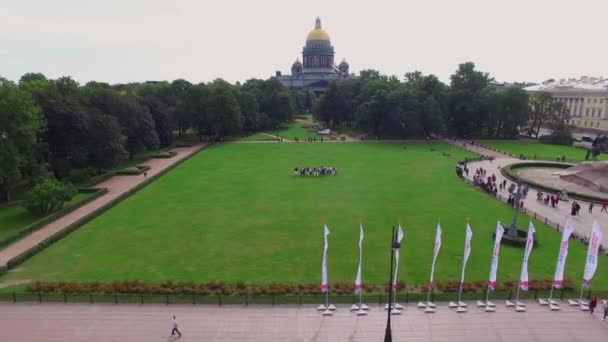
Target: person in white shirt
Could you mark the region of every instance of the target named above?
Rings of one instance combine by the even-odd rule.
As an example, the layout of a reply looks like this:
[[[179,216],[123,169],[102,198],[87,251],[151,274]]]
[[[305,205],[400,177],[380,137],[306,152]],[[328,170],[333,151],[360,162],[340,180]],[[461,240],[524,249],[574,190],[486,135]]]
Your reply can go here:
[[[174,317],[173,315],[172,322],[172,327],[171,336],[174,336],[176,332],[180,338],[182,334],[181,333],[178,329],[178,326],[175,315]]]

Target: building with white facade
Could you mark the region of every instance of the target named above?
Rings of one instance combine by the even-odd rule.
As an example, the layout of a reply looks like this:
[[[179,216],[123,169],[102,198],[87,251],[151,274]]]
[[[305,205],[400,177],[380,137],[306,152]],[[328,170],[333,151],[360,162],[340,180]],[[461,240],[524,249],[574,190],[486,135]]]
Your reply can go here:
[[[543,91],[551,93],[554,98],[558,99],[566,104],[570,111],[571,118],[569,123],[577,128],[585,131],[596,132],[602,131],[602,133],[608,132],[608,80],[601,77],[592,77],[584,76],[578,79],[568,79],[552,80],[546,81],[541,84],[523,88],[532,93]]]

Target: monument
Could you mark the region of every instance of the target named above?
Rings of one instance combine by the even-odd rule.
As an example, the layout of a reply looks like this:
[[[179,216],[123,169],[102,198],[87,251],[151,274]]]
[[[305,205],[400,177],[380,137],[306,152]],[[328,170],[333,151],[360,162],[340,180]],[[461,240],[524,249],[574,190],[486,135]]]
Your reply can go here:
[[[305,45],[302,52],[302,63],[298,58],[293,64],[291,68],[291,75],[284,75],[279,71],[276,72],[276,79],[291,90],[308,91],[319,93],[325,92],[328,88],[331,82],[344,79],[354,78],[354,75],[349,74],[349,65],[344,58],[339,65],[334,65],[334,48],[331,44],[329,34],[322,28],[320,18],[316,17],[315,28],[308,33]]]

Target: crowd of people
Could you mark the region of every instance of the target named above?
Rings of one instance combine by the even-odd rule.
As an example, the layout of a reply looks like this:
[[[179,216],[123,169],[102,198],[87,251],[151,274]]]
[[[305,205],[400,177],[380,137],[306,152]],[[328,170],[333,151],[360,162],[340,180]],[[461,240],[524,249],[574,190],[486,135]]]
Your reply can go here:
[[[337,175],[337,168],[335,167],[331,167],[323,166],[321,167],[313,167],[315,168],[308,167],[294,168],[294,176],[316,176]]]
[[[567,198],[564,192],[561,192],[556,195],[553,195],[539,191],[537,193],[537,202],[539,202],[545,205],[552,205],[550,206],[554,208],[558,205],[560,200],[567,200]]]

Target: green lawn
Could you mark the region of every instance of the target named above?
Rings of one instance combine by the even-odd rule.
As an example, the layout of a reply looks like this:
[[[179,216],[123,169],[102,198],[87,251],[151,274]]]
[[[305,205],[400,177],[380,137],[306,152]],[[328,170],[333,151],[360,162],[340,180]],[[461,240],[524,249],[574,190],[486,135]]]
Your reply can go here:
[[[566,156],[567,161],[574,162],[580,162],[584,161],[587,151],[582,149],[571,146],[545,144],[533,141],[511,141],[481,140],[477,143],[519,156],[522,152],[526,157],[528,159],[534,159],[535,154],[537,159],[555,161],[558,155],[561,156]],[[599,159],[604,160],[608,160],[608,155],[602,154]]]
[[[316,144],[225,144],[208,148],[139,192],[20,266],[21,270],[4,275],[0,281],[23,279],[51,281],[71,280],[92,281],[139,280],[158,282],[166,280],[202,281],[210,280],[241,281],[252,283],[285,282],[302,283],[319,282],[323,239],[322,222],[327,222],[331,231],[329,238],[329,281],[354,281],[358,257],[358,222],[362,219],[365,229],[363,277],[366,282],[379,284],[387,282],[391,226],[401,219],[406,232],[400,266],[400,279],[410,284],[427,283],[437,220],[441,219],[443,242],[436,269],[436,281],[459,280],[466,218],[470,217],[474,233],[472,252],[467,270],[467,281],[485,281],[488,277],[493,244],[492,236],[497,220],[510,222],[512,209],[460,181],[453,172],[456,161],[472,155],[447,144],[408,143],[405,150],[402,143]],[[530,259],[530,279],[552,278],[561,235],[537,222],[538,245]],[[498,281],[515,280],[519,277],[523,249],[505,246],[501,250]],[[565,275],[578,284],[583,270],[586,248],[573,240]],[[314,177],[297,177],[292,175],[293,167],[328,165],[338,167],[338,176]],[[608,258],[601,257],[593,289],[608,289]],[[521,219],[521,226],[527,226],[527,220]]]
[[[8,237],[13,235],[38,220],[42,219],[45,215],[35,215],[28,212],[25,208],[18,204],[11,204],[11,205],[0,207],[0,241],[5,239]],[[75,205],[90,197],[93,194],[87,193],[79,193],[70,201],[65,203],[63,207],[70,207]]]

